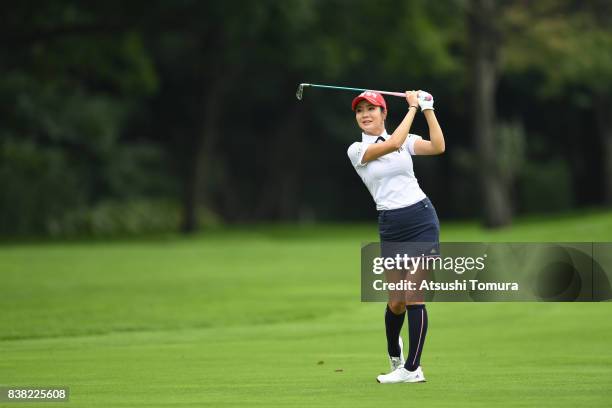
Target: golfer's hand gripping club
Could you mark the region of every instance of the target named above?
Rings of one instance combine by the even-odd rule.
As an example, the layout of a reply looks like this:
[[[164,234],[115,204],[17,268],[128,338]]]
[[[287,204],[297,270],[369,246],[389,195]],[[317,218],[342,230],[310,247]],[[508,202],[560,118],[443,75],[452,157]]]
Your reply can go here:
[[[418,101],[420,108],[421,106],[421,111],[430,110],[434,110],[434,99],[432,95],[427,92],[423,91],[418,91]]]

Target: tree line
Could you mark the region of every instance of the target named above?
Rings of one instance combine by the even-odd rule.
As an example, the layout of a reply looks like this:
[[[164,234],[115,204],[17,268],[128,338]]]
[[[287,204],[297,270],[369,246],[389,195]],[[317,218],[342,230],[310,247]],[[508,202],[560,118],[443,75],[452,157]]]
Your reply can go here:
[[[508,225],[516,213],[545,212],[612,203],[612,62],[610,58],[612,6],[608,2],[546,1],[541,2],[476,0],[383,2],[303,0],[244,2],[156,1],[88,3],[65,1],[14,4],[2,16],[0,62],[0,180],[3,192],[0,199],[1,234],[72,234],[120,231],[129,232],[179,228],[185,232],[219,222],[343,220],[371,219],[374,205],[346,159],[346,147],[360,136],[349,107],[352,94],[308,89],[301,103],[293,96],[298,83],[307,82],[390,90],[425,89],[435,95],[437,113],[447,137],[447,154],[436,158],[415,158],[416,175],[444,218],[479,217],[489,227]],[[405,102],[389,99],[389,131],[405,111]],[[426,133],[423,120],[416,119],[414,133]]]

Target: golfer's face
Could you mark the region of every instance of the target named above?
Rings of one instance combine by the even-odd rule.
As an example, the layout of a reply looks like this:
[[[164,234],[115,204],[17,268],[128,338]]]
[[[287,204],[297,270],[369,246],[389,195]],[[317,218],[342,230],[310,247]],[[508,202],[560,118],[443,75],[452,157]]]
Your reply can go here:
[[[363,131],[364,133],[372,135],[381,135],[384,129],[384,121],[386,113],[383,114],[380,107],[373,105],[367,101],[363,100],[357,105],[355,110],[356,120],[359,126]]]

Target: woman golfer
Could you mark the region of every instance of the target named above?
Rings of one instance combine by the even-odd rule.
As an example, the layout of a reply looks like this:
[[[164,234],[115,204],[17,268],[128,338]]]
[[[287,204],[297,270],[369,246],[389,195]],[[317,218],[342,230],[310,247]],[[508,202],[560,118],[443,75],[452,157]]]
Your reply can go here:
[[[379,92],[365,91],[351,101],[357,123],[363,132],[362,141],[353,143],[347,150],[352,164],[374,199],[378,212],[378,219],[382,256],[394,256],[398,253],[416,257],[439,254],[439,222],[434,207],[420,187],[414,174],[411,155],[434,155],[443,153],[445,149],[443,133],[434,113],[432,96],[425,92],[407,91],[408,112],[391,136],[386,132],[385,121],[387,114],[386,102]],[[401,296],[390,294],[385,314],[385,322],[387,345],[391,368],[391,373],[376,377],[379,383],[423,382],[425,378],[420,363],[428,325],[427,312],[422,298],[411,297],[404,292]],[[409,133],[419,105],[427,121],[430,133],[430,141]],[[403,345],[400,335],[406,313],[408,317],[409,349],[407,360],[403,359]],[[387,280],[398,280],[402,271],[392,271],[386,274]]]

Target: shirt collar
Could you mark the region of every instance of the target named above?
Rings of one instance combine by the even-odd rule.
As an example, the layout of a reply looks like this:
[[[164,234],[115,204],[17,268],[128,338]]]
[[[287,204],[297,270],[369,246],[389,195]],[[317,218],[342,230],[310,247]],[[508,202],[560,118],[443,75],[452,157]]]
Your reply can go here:
[[[383,137],[386,141],[389,137],[389,136],[385,128],[380,136],[375,136],[366,134],[362,132],[362,142],[368,143],[371,144],[375,143],[378,138],[379,137]]]

